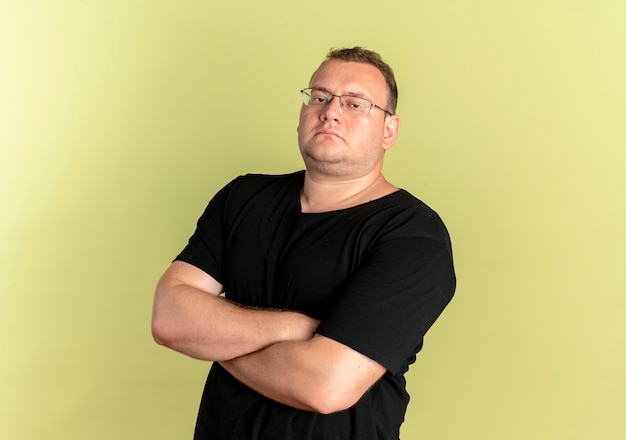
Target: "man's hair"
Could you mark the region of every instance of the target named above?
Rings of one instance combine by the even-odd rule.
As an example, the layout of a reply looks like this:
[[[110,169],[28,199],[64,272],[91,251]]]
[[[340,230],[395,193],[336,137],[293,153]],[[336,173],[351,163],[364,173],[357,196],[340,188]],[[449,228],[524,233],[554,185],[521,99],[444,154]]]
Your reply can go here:
[[[398,97],[398,90],[394,74],[392,68],[383,60],[379,54],[373,51],[356,46],[352,48],[332,49],[328,54],[323,64],[331,60],[338,60],[363,63],[372,65],[378,69],[383,75],[386,81],[388,88],[388,98],[387,109],[394,115],[396,110]]]

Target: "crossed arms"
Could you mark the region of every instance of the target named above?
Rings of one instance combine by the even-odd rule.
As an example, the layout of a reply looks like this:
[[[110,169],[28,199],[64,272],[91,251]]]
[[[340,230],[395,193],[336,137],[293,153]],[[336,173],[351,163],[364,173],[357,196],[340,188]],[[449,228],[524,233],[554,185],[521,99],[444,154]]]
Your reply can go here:
[[[152,323],[152,331],[155,342],[195,358],[218,362],[238,380],[268,398],[299,409],[326,414],[352,407],[361,397],[387,370],[379,363],[336,341],[314,333],[319,322],[301,313],[247,308],[229,301],[220,295],[224,287],[204,271],[186,263],[176,260],[159,280],[155,296]]]

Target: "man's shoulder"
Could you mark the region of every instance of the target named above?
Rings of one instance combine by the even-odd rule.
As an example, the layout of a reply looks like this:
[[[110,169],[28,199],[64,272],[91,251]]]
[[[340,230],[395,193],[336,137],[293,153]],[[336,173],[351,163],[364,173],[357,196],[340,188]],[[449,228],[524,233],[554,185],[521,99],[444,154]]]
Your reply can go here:
[[[401,188],[388,196],[381,199],[382,204],[394,208],[398,211],[403,212],[410,216],[419,215],[437,218],[439,217],[436,211],[420,199],[407,190]]]
[[[304,172],[300,171],[294,173],[278,175],[262,174],[254,174],[252,173],[238,176],[227,184],[216,197],[216,200],[224,204],[224,206],[236,209],[252,203],[260,204],[273,203],[277,200],[286,198],[289,194],[299,191],[302,185]]]
[[[244,188],[257,189],[261,189],[278,185],[279,186],[301,185],[304,177],[304,171],[298,171],[286,174],[271,174],[249,173],[244,175],[240,175],[231,182],[230,186],[235,187],[240,189]]]
[[[388,213],[389,221],[397,227],[415,232],[419,235],[433,238],[439,241],[448,241],[449,238],[447,229],[442,219],[436,211],[423,201],[404,189],[400,189],[386,199],[389,206]]]

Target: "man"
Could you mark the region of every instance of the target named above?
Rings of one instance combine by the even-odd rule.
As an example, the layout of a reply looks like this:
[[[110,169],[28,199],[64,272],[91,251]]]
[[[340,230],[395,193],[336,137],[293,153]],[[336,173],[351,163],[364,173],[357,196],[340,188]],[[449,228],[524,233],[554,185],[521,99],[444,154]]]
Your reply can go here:
[[[357,47],[332,51],[313,75],[308,89],[304,89],[297,137],[306,170],[283,176],[251,175],[239,177],[222,189],[207,206],[189,243],[163,275],[156,289],[152,329],[156,342],[199,359],[214,361],[204,389],[195,431],[195,439],[397,440],[409,398],[405,388],[404,374],[421,348],[424,334],[452,298],[455,281],[449,237],[439,217],[419,200],[388,182],[382,174],[384,153],[396,143],[400,119],[395,115],[397,89],[392,69],[374,52]]]

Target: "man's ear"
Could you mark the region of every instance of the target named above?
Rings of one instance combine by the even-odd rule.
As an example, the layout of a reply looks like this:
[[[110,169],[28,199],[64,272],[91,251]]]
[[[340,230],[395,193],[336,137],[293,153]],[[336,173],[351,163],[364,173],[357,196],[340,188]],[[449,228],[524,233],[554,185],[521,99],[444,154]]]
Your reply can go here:
[[[386,116],[385,121],[384,133],[383,144],[383,148],[386,150],[391,148],[395,143],[397,139],[399,133],[400,125],[400,118],[396,115]]]

